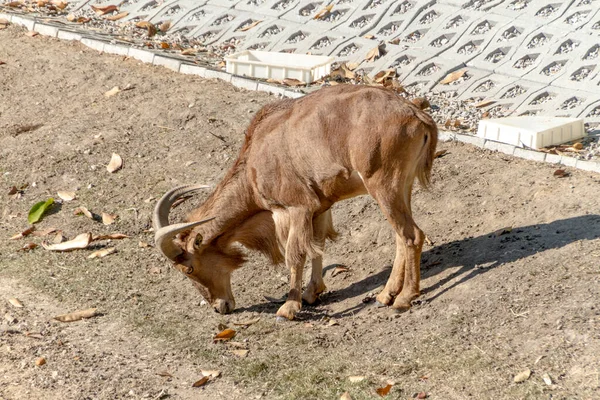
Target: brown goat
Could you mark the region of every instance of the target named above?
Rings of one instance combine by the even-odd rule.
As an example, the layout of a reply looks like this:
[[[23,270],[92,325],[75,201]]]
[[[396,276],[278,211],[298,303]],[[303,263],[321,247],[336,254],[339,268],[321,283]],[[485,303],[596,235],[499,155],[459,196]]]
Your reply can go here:
[[[277,315],[291,320],[300,309],[303,299],[311,305],[325,289],[322,274],[322,258],[326,239],[335,237],[330,209],[335,202],[368,193],[375,199],[396,233],[396,256],[391,274],[384,289],[377,297],[377,301],[398,310],[409,310],[412,300],[419,295],[420,258],[424,235],[412,219],[411,198],[413,182],[417,177],[423,186],[428,184],[437,142],[437,126],[426,112],[387,89],[368,86],[340,85],[320,90],[295,100],[283,100],[263,107],[254,118],[246,132],[245,142],[234,165],[206,201],[188,216],[188,223],[169,225],[168,215],[171,206],[178,197],[207,186],[184,186],[167,192],[156,206],[153,218],[156,244],[163,254],[175,263],[175,267],[192,279],[207,301],[220,313],[230,313],[235,307],[230,281],[231,273],[244,262],[243,254],[234,243],[239,243],[248,249],[262,252],[274,263],[285,262],[291,273],[291,287],[286,302],[279,308]],[[303,267],[308,256],[313,262],[310,282],[302,295]]]

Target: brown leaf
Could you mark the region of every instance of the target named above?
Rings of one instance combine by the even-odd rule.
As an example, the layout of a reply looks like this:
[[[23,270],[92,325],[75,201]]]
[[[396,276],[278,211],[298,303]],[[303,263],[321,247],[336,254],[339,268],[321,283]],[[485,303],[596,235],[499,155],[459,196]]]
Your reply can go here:
[[[35,31],[28,31],[25,36],[34,37],[39,35],[39,33]]]
[[[389,384],[384,387],[376,389],[377,394],[382,397],[387,396],[393,386],[392,384]]]
[[[526,369],[515,376],[513,380],[514,380],[515,383],[521,383],[527,380],[528,380],[531,375],[531,371],[530,369]]]
[[[86,23],[91,21],[91,18],[80,16],[77,20],[76,22],[82,24]]]
[[[301,86],[305,86],[306,84],[306,83],[297,79],[291,78],[286,78],[282,80],[282,83],[285,85],[295,87]]]
[[[90,259],[98,258],[102,258],[108,256],[108,255],[116,253],[117,251],[115,247],[111,247],[109,248],[103,249],[92,252],[87,258]]]
[[[245,349],[242,349],[238,350],[230,350],[231,353],[241,358],[244,358],[248,356],[249,350]]]
[[[141,28],[147,29],[148,33],[149,38],[150,37],[154,36],[157,32],[157,28],[151,23],[147,21],[140,21],[136,23],[136,27]]]
[[[77,236],[72,240],[61,243],[55,244],[48,244],[42,241],[42,245],[46,250],[53,251],[69,251],[77,249],[84,249],[88,246],[91,241],[92,236],[91,233],[84,233]]]
[[[356,62],[349,62],[351,63],[346,63],[347,68],[352,71],[353,71],[358,68],[360,64]]]
[[[572,147],[576,150],[582,150],[584,146],[583,145],[583,144],[578,142],[574,144],[573,145]]]
[[[461,78],[467,71],[466,69],[462,69],[464,70],[455,71],[445,76],[440,82],[440,84],[449,84]]]
[[[65,9],[68,5],[68,3],[64,1],[60,0],[54,0],[50,2],[56,7],[61,10]]]
[[[24,4],[18,1],[14,1],[4,4],[9,7],[17,8],[23,6]]]
[[[204,385],[208,382],[210,378],[207,376],[203,376],[202,378],[197,381],[193,383],[192,387],[200,387]]]
[[[58,231],[56,235],[52,241],[54,244],[58,244],[63,242],[64,238],[62,232],[63,231]]]
[[[122,157],[115,153],[113,153],[110,161],[106,168],[109,173],[113,173],[117,171],[122,168],[123,164],[123,162]]]
[[[77,216],[82,214],[86,216],[88,218],[94,220],[94,216],[93,215],[86,207],[80,206],[81,207],[77,207],[73,212],[73,214]]]
[[[192,48],[188,48],[181,51],[182,56],[183,55],[194,55],[196,54],[196,50]]]
[[[345,266],[341,265],[335,267],[331,275],[331,277],[334,277],[339,274],[344,272],[348,272],[349,270],[349,268]]]
[[[102,221],[104,225],[111,225],[115,221],[118,216],[119,215],[114,214],[110,214],[102,212]]]
[[[77,321],[83,319],[90,318],[99,315],[96,308],[92,308],[88,309],[60,315],[53,318],[56,320],[62,322],[72,322]]]
[[[498,230],[493,233],[494,236],[497,237],[501,236],[502,235],[510,233],[512,230],[512,226],[510,226]]]
[[[12,186],[8,193],[9,197],[11,195],[13,195],[19,192],[19,190],[15,187],[17,186]]]
[[[100,6],[91,5],[90,7],[95,11],[97,15],[101,16],[115,11],[118,11],[118,7],[114,5]]]
[[[104,93],[104,96],[108,98],[109,97],[111,97],[121,92],[121,89],[117,86],[114,87],[108,91]]]
[[[44,357],[40,357],[35,360],[35,365],[38,366],[44,366],[42,365],[46,364],[46,359]]]
[[[38,247],[38,245],[32,242],[26,244],[19,250],[25,251],[29,251],[34,249]]]
[[[121,19],[129,15],[129,12],[125,11],[126,12],[122,12],[115,15],[113,15],[106,17],[106,19],[112,21],[116,21]]]
[[[161,23],[159,27],[160,31],[165,32],[166,32],[170,29],[172,24],[171,21],[166,21],[162,23]]]
[[[169,44],[165,42],[161,42],[160,45],[161,49],[169,49],[170,47],[170,45]]]
[[[227,328],[220,332],[214,337],[214,341],[224,341],[232,339],[236,335],[236,331],[232,329]]]
[[[390,40],[388,43],[392,44],[397,45],[399,44],[401,39],[400,38],[397,38]]]
[[[234,325],[239,326],[249,326],[254,324],[260,321],[260,317],[256,317],[256,318],[248,320],[244,320],[236,322],[233,322]]]
[[[58,197],[67,202],[70,201],[74,200],[76,197],[76,193],[71,191],[58,191],[57,193]]]
[[[484,100],[480,102],[475,105],[476,108],[482,108],[493,104],[497,102],[495,100],[491,100],[487,99],[489,100]]]
[[[561,178],[568,177],[570,174],[566,171],[562,169],[557,169],[554,173],[553,175],[558,178]]]
[[[25,237],[29,235],[35,230],[35,226],[32,226],[28,228],[20,233],[13,236],[8,240],[16,240]]]
[[[330,73],[330,76],[334,78],[349,79],[355,79],[356,77],[355,73],[344,63],[343,62],[340,66]]]
[[[375,37],[375,36],[371,34],[368,34],[363,36],[365,39],[374,39]]]
[[[0,61],[0,65],[4,65],[7,63],[1,60]],[[0,29],[2,29],[2,25],[0,25]]]
[[[96,235],[92,237],[91,241],[110,240],[115,240],[129,238],[129,236],[124,234],[118,233],[114,233],[112,234],[100,235]]]
[[[339,400],[352,400],[352,398],[348,392],[347,391],[345,392],[341,395]]]
[[[386,80],[395,76],[397,72],[393,69],[387,69],[389,70],[384,70],[377,73],[374,77],[375,82],[380,83],[384,82]]]
[[[249,30],[257,25],[263,21],[261,20],[258,20],[254,21],[250,24],[240,28],[236,31],[247,31]]]
[[[313,18],[314,19],[320,19],[326,16],[330,13],[333,8],[334,4],[330,4],[316,14]]]
[[[16,298],[9,298],[9,300],[8,300],[10,304],[17,308],[22,308],[24,307],[22,303]]]
[[[448,154],[448,150],[444,150],[437,151],[434,156],[434,159],[440,158]]]

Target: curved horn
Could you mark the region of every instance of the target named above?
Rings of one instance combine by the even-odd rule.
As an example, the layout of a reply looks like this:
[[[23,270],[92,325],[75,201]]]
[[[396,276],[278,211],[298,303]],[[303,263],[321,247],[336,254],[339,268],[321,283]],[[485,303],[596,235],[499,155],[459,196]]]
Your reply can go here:
[[[168,217],[170,209],[174,202],[179,198],[189,193],[210,187],[206,185],[183,185],[185,186],[180,186],[173,189],[164,194],[155,206],[152,219],[153,225],[155,232],[164,227],[169,225]]]
[[[155,233],[155,244],[166,257],[174,261],[177,256],[182,253],[182,249],[175,245],[173,238],[179,233],[191,229],[196,226],[206,223],[214,218],[207,219],[200,221],[188,223],[184,223],[169,225],[168,214],[173,203],[179,198],[189,193],[202,189],[209,188],[209,186],[203,185],[185,185],[173,189],[163,195],[156,205],[153,214],[152,220]]]

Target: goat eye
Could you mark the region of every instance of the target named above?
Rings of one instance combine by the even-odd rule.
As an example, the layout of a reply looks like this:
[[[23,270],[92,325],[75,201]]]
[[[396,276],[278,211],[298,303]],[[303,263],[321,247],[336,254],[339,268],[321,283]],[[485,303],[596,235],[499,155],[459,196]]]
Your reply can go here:
[[[194,248],[197,249],[201,246],[203,240],[202,235],[198,234],[195,239],[194,244]]]

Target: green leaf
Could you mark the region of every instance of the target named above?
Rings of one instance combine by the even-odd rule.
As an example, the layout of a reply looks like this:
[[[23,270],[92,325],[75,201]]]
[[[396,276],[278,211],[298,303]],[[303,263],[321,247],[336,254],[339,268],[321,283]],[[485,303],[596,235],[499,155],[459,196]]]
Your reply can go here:
[[[31,225],[39,221],[48,208],[54,203],[54,198],[49,198],[48,200],[39,202],[34,205],[30,210],[28,216],[28,220]]]

